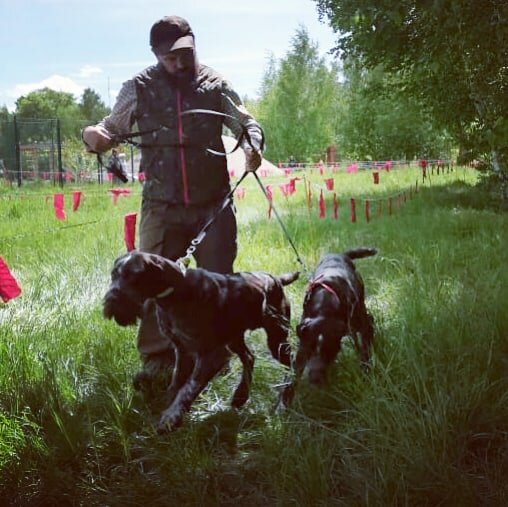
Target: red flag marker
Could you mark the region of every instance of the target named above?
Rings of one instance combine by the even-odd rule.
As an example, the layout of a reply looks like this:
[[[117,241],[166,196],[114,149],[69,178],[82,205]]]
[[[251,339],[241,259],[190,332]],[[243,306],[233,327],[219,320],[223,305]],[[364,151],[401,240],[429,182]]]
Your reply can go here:
[[[0,296],[4,303],[7,303],[8,301],[17,297],[21,294],[21,290],[15,279],[11,273],[7,265],[4,260],[0,256]]]
[[[338,219],[339,217],[339,204],[335,192],[333,195],[333,203],[334,219]]]
[[[290,180],[288,184],[289,191],[289,195],[291,195],[296,192],[296,181],[298,181],[301,179],[297,177],[290,179]]]
[[[324,180],[326,185],[327,190],[331,190],[330,191],[334,189],[334,180],[333,178],[329,178]]]
[[[73,211],[75,212],[79,208],[81,200],[82,192],[80,191],[74,191],[72,195],[73,197]]]
[[[370,222],[370,204],[368,200],[366,200],[365,203],[365,216],[367,223]]]
[[[145,181],[145,176],[144,172],[139,172],[138,175],[138,180],[141,184],[142,183]]]
[[[320,219],[325,218],[326,214],[326,207],[322,189],[320,192],[319,203],[319,217]]]
[[[390,171],[391,167],[391,163],[390,161],[386,161],[384,165],[385,170],[388,172]]]
[[[352,198],[350,200],[350,205],[351,221],[352,223],[356,222],[356,205],[355,200],[356,199]]]
[[[64,194],[60,193],[53,195],[53,204],[56,218],[59,220],[66,220],[66,215],[64,209]]]
[[[273,206],[272,204],[273,196],[271,185],[266,185],[266,191],[268,198],[269,203],[268,214],[268,218],[270,219],[271,217]]]
[[[374,184],[379,184],[379,172],[376,171],[371,174],[373,174],[373,178]]]
[[[127,250],[129,252],[135,249],[135,239],[136,227],[137,213],[129,213],[124,216],[124,238]]]

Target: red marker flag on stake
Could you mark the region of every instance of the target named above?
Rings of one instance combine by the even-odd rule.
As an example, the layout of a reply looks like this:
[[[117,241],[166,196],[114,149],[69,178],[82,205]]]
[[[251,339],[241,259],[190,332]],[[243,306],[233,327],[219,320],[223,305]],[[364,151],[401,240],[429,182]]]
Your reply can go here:
[[[73,211],[75,212],[79,208],[81,200],[82,192],[80,191],[75,191],[72,193],[73,201]]]
[[[118,200],[119,195],[130,195],[132,189],[128,188],[113,188],[108,191],[112,194],[113,198],[113,204],[116,205]]]
[[[365,203],[365,216],[367,223],[370,222],[370,205],[369,200],[366,200]]]
[[[296,181],[298,181],[301,179],[297,177],[298,178],[294,178],[290,179],[289,184],[288,182],[289,195],[291,195],[296,192]]]
[[[324,179],[327,190],[334,190],[334,179],[332,178]]]
[[[141,184],[142,183],[145,181],[145,176],[144,172],[139,172],[138,175],[138,180]]]
[[[333,205],[334,219],[338,219],[339,215],[338,214],[339,208],[339,204],[335,192],[333,195]]]
[[[268,198],[269,203],[268,214],[268,218],[270,219],[271,217],[273,205],[272,206],[273,195],[271,185],[266,185],[266,191]]]
[[[373,174],[373,180],[374,184],[379,184],[379,172],[375,171],[371,174]]]
[[[391,163],[390,161],[386,161],[384,165],[385,170],[388,172],[390,171],[391,167]]]
[[[319,217],[320,219],[325,218],[326,214],[326,207],[322,189],[320,192],[319,203]]]
[[[21,290],[15,279],[11,273],[7,265],[1,256],[0,258],[0,296],[4,303],[7,303],[8,301],[17,297],[21,294]]]
[[[124,216],[124,238],[127,250],[129,252],[135,249],[135,241],[136,227],[137,213],[129,213]]]
[[[54,194],[53,197],[53,204],[56,218],[59,220],[64,220],[66,219],[66,215],[64,209],[64,194],[60,193],[58,194]]]
[[[245,196],[245,188],[238,188],[236,191],[236,197],[240,200],[244,198]]]
[[[355,200],[354,198],[350,198],[350,207],[351,221],[352,223],[356,222],[356,205]]]

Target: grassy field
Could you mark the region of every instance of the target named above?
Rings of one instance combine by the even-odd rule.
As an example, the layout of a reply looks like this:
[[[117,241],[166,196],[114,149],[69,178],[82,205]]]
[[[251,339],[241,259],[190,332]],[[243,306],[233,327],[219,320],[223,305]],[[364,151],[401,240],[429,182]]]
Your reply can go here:
[[[330,192],[326,192],[327,217],[319,220],[317,199],[324,177],[307,173],[314,197],[312,209],[307,207],[302,181],[297,182],[297,193],[285,200],[277,188],[286,178],[267,178],[264,183],[273,185],[274,202],[303,260],[311,271],[321,254],[363,245],[378,248],[378,256],[356,262],[368,294],[367,305],[376,319],[375,348],[371,373],[363,375],[353,348],[346,344],[331,375],[329,388],[317,390],[303,382],[290,411],[275,415],[276,389],[286,372],[270,358],[262,332],[251,333],[247,340],[257,356],[251,398],[242,412],[230,411],[227,401],[241,371],[235,359],[230,372],[218,378],[198,400],[182,428],[167,437],[158,436],[153,429],[161,408],[146,403],[133,389],[130,380],[139,367],[134,328],[123,329],[101,317],[101,303],[114,259],[124,252],[123,215],[139,209],[140,186],[113,205],[105,187],[87,186],[78,212],[69,211],[71,187],[65,187],[67,220],[61,223],[54,218],[51,197],[56,188],[0,188],[0,252],[23,289],[22,296],[0,307],[0,496],[3,505],[164,506],[321,506],[392,505],[503,506],[508,504],[508,274],[506,267],[508,236],[507,217],[494,196],[477,184],[478,173],[461,168],[422,181],[419,170],[415,168],[382,172],[380,185],[373,185],[371,173],[333,174],[339,206],[339,220],[333,218]],[[301,268],[274,218],[267,220],[267,204],[253,177],[246,178],[244,199],[237,201],[240,247],[235,269],[281,273]],[[306,276],[287,288],[293,311],[293,330],[300,316]],[[357,223],[349,221],[349,198],[357,198]],[[365,222],[363,199],[373,199],[370,223]],[[387,198],[393,195],[393,214],[388,215]]]

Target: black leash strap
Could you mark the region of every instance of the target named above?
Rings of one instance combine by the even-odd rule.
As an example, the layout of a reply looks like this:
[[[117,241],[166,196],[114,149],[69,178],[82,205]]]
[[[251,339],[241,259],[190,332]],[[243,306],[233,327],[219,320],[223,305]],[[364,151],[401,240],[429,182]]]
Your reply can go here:
[[[307,267],[301,258],[287,230],[279,214],[276,209],[273,205],[273,201],[270,198],[266,190],[265,186],[264,186],[256,172],[253,172],[254,176],[267,200],[270,204],[275,215],[281,227],[286,238],[287,239],[296,255],[296,257],[304,272],[308,273]]]
[[[190,246],[187,248],[185,256],[180,258],[176,261],[184,273],[189,264],[191,256],[193,255],[197,247],[203,240],[209,228],[217,218],[228,206],[232,201],[235,192],[241,183],[250,172],[245,171],[224,199],[222,204],[213,215],[205,224],[195,238],[191,242]]]
[[[236,144],[232,150],[228,152],[221,152],[208,148],[205,149],[210,153],[220,156],[226,156],[231,154],[237,150],[241,145],[244,138],[253,150],[257,150],[253,145],[251,137],[247,129],[238,119],[231,115],[214,110],[202,109],[197,108],[186,110],[180,113],[180,117],[196,114],[204,114],[218,116],[231,119],[240,125],[242,132],[237,140]],[[138,148],[148,148],[171,147],[177,148],[182,147],[190,147],[199,148],[199,146],[193,146],[181,143],[151,144],[133,141],[133,138],[156,132],[165,127],[161,126],[153,129],[124,134],[117,134],[113,136],[114,141],[118,143],[126,143],[134,146]],[[261,128],[261,139],[260,150],[262,151],[264,147],[264,133]]]

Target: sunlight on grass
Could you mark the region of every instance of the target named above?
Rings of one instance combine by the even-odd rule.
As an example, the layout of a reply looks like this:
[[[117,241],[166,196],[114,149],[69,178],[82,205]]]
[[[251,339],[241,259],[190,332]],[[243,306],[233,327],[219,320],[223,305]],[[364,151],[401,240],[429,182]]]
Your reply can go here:
[[[355,263],[365,282],[368,306],[377,324],[371,372],[366,376],[348,339],[331,371],[329,387],[318,391],[303,381],[291,408],[281,415],[273,413],[280,385],[288,371],[270,357],[263,331],[250,332],[246,339],[256,358],[250,400],[242,411],[230,410],[229,400],[242,372],[239,360],[232,359],[230,370],[215,378],[193,407],[181,430],[162,438],[154,432],[161,406],[148,404],[130,385],[139,365],[134,328],[121,328],[101,316],[101,303],[114,259],[124,252],[123,216],[140,208],[140,187],[114,205],[105,187],[87,186],[79,211],[68,210],[65,223],[54,219],[51,197],[56,188],[0,189],[0,214],[5,218],[0,233],[0,252],[22,288],[22,296],[0,307],[0,492],[15,505],[385,505],[502,505],[507,503],[508,443],[508,340],[506,246],[508,239],[506,216],[475,186],[477,173],[461,168],[422,180],[418,168],[381,172],[379,185],[373,185],[371,172],[304,175],[313,193],[312,207],[308,208],[302,171],[293,196],[285,198],[277,187],[288,179],[276,176],[263,181],[272,186],[273,202],[298,252],[293,250],[274,215],[268,220],[268,204],[253,177],[245,179],[245,198],[236,202],[239,227],[237,269],[279,273],[303,271],[300,279],[285,289],[292,304],[290,343],[297,347],[296,329],[308,279],[321,254],[362,246],[377,247],[378,255]],[[335,191],[324,191],[326,217],[320,220],[317,200],[326,176],[335,178]],[[357,200],[357,223],[350,220],[350,197]],[[372,201],[370,221],[365,218],[364,201]],[[338,219],[333,218],[333,192],[339,203]],[[66,202],[70,207],[70,189],[65,188]]]

